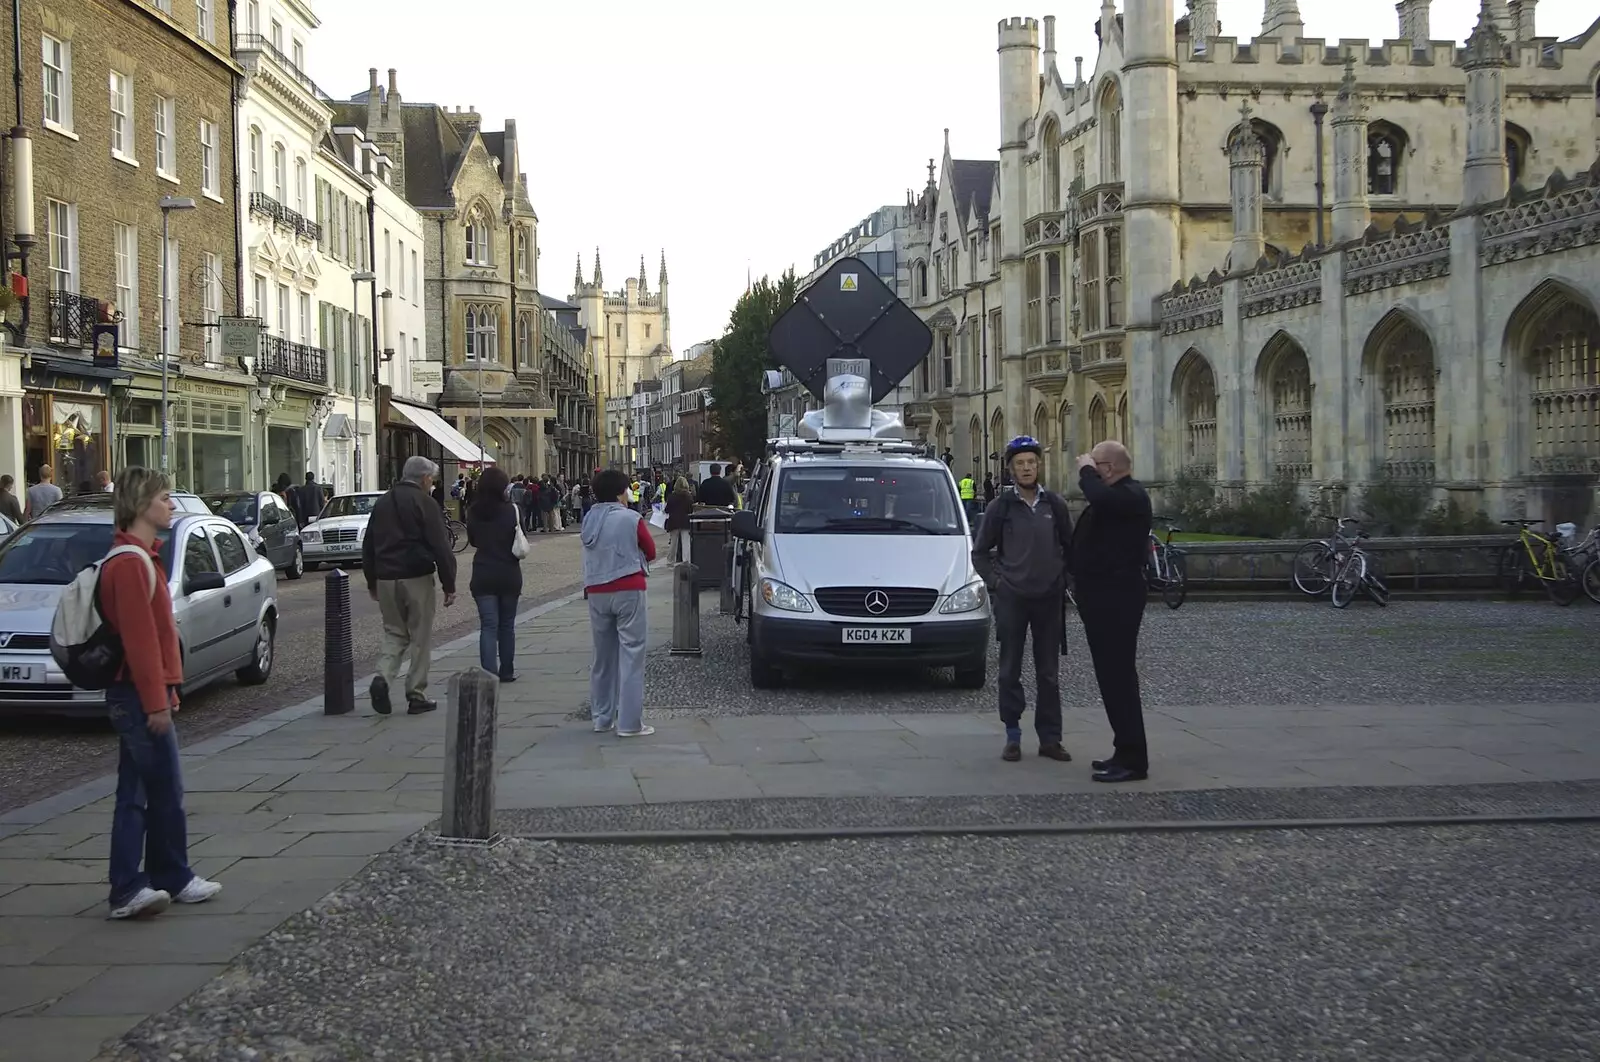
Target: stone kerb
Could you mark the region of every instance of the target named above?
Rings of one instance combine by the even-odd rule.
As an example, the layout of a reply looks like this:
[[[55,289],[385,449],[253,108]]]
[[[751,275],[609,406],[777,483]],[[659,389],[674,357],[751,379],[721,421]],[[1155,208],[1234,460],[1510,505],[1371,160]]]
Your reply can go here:
[[[1362,547],[1376,562],[1393,590],[1487,590],[1495,587],[1498,557],[1506,545],[1516,541],[1515,536],[1494,534],[1478,536],[1401,537],[1363,540]],[[1308,542],[1304,539],[1183,543],[1180,538],[1174,542],[1186,552],[1189,584],[1193,589],[1244,590],[1284,590],[1290,585],[1294,555]]]

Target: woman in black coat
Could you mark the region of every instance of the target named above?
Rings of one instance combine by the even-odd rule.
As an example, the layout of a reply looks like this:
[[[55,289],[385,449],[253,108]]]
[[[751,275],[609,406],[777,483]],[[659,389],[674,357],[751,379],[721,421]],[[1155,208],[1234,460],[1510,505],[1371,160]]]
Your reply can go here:
[[[467,513],[468,542],[476,548],[469,589],[476,603],[480,619],[480,664],[485,670],[498,675],[502,682],[514,681],[515,622],[522,583],[520,560],[512,550],[519,532],[516,508],[509,500],[509,478],[499,467],[490,467],[479,478],[474,500]]]

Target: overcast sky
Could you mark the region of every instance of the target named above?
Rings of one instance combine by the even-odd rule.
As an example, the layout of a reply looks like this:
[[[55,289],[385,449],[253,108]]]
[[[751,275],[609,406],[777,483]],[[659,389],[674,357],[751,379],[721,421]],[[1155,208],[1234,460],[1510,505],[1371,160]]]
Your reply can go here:
[[[792,264],[804,275],[812,256],[882,204],[904,202],[906,189],[924,184],[928,157],[940,155],[946,126],[957,158],[996,158],[999,139],[995,24],[1004,17],[1058,15],[1058,62],[1070,77],[1072,57],[1082,54],[1092,72],[1094,0],[1073,0],[1037,10],[995,0],[863,0],[798,4],[720,0],[610,0],[593,4],[528,0],[311,0],[323,22],[309,49],[310,74],[327,92],[344,99],[367,88],[367,67],[396,68],[403,99],[476,107],[492,130],[510,116],[518,122],[522,164],[539,218],[540,286],[545,295],[569,296],[575,255],[582,252],[586,279],[599,245],[608,288],[619,288],[645,255],[650,288],[655,289],[660,251],[667,250],[674,348],[720,335],[748,274],[777,273]],[[1329,39],[1394,37],[1398,32],[1394,0],[1301,0],[1307,35]],[[1537,14],[1540,34],[1575,37],[1596,18],[1596,0],[1541,0]],[[1476,20],[1477,0],[1433,0],[1432,36],[1463,40]],[[1247,39],[1258,31],[1265,0],[1219,0],[1223,33]]]

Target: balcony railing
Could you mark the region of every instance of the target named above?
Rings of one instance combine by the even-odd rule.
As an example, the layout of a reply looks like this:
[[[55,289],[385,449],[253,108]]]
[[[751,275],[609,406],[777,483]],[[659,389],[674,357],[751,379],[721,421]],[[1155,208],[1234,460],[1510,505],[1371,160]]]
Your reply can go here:
[[[321,225],[290,208],[262,192],[253,192],[250,199],[250,213],[271,220],[275,225],[293,231],[298,237],[317,242],[321,239]]]
[[[289,77],[318,99],[330,99],[305,72],[288,56],[272,43],[268,37],[258,33],[236,33],[236,52],[256,51],[270,55]]]
[[[327,385],[327,356],[323,349],[289,341],[281,337],[264,334],[260,337],[260,360],[257,372],[262,375],[276,375],[290,379],[322,385]]]
[[[49,342],[60,345],[84,347],[92,345],[94,325],[102,323],[109,323],[119,319],[111,304],[105,301],[71,292],[51,290],[49,294]]]

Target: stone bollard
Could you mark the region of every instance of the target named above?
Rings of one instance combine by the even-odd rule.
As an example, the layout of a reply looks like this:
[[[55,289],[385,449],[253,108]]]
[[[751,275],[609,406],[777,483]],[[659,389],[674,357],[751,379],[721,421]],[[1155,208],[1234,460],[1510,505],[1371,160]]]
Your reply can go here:
[[[492,846],[501,840],[494,827],[495,745],[499,678],[475,666],[453,675],[448,685],[449,702],[446,715],[445,768],[440,841],[447,843]]]
[[[733,574],[734,570],[735,543],[730,536],[723,549],[723,578],[720,585],[719,610],[721,615],[731,615],[735,612],[736,603]]]
[[[336,567],[326,578],[325,613],[325,676],[324,703],[326,715],[340,715],[353,712],[355,704],[353,665],[353,640],[349,574],[342,569]]]
[[[699,625],[699,588],[697,584],[697,568],[693,563],[681,562],[674,566],[673,624],[671,655],[686,655],[697,656],[702,654]]]

